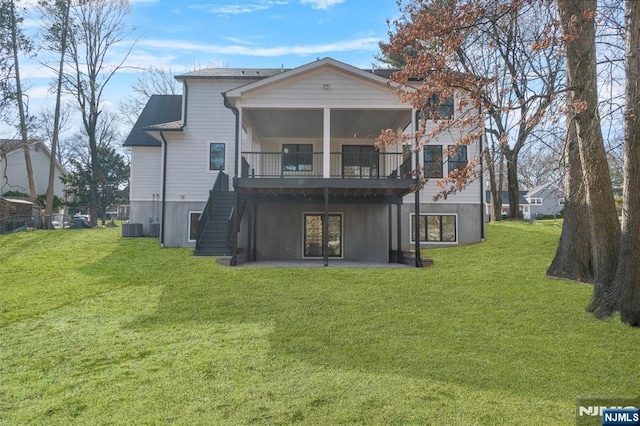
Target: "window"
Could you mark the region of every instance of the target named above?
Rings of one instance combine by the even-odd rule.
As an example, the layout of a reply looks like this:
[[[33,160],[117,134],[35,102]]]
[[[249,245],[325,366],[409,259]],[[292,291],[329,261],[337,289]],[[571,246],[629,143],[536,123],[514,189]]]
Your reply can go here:
[[[201,212],[197,211],[189,212],[189,222],[188,220],[189,231],[188,242],[195,242],[197,239],[198,224],[201,216]]]
[[[323,222],[324,214],[304,214],[304,257],[323,257]],[[328,214],[329,221],[328,226],[328,257],[342,257],[342,214]]]
[[[210,159],[209,170],[224,170],[225,166],[225,143],[210,143]]]
[[[558,205],[560,206],[564,206],[565,202],[565,199],[558,199]]]
[[[343,175],[345,177],[356,177],[361,178],[378,177],[379,157],[378,152],[374,146],[368,145],[343,145],[342,149]]]
[[[450,173],[455,170],[462,170],[467,164],[467,146],[457,146],[455,154],[448,157],[448,172]],[[450,144],[447,149],[451,149],[454,147]]]
[[[440,119],[448,119],[454,116],[454,101],[452,97],[445,98],[444,102],[440,102],[440,96],[437,94],[433,94],[427,103],[427,105],[424,111],[426,118],[435,120]]]
[[[420,242],[457,242],[456,215],[439,215],[421,214],[419,219],[420,225]],[[411,241],[415,243],[415,215],[412,213],[410,217],[411,221]]]
[[[313,144],[283,144],[282,153],[283,151],[282,164],[282,171],[312,171],[313,165]]]
[[[424,148],[424,176],[427,178],[443,178],[442,163],[442,145],[425,145]]]
[[[531,198],[530,200],[530,204],[533,205],[542,205],[543,203],[543,202],[542,198]]]

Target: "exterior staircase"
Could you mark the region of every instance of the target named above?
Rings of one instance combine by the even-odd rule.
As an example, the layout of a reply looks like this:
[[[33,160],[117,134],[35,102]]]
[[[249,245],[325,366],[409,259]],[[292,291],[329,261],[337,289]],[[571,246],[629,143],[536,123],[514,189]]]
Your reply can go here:
[[[246,197],[240,197],[238,207],[238,212],[234,212],[235,199],[236,195],[234,191],[229,191],[229,177],[224,172],[220,171],[212,189],[211,189],[207,203],[198,223],[197,240],[194,255],[199,256],[233,256],[232,250],[233,224],[236,215],[238,215],[238,223],[241,221],[246,203]],[[233,261],[235,264],[235,255]]]
[[[215,201],[211,206],[209,217],[205,222],[201,232],[198,238],[194,255],[199,256],[227,256],[231,254],[230,239],[230,228],[231,224],[230,217],[234,207],[235,193],[232,191],[223,191],[218,193]]]

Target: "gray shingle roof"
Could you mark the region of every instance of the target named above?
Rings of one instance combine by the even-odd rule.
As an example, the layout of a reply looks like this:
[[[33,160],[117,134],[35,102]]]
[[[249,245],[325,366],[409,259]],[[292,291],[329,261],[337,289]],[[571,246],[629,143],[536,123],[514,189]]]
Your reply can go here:
[[[237,79],[248,78],[252,79],[259,78],[264,78],[272,76],[288,70],[283,68],[208,68],[182,74],[175,76],[176,79],[181,80],[187,78],[232,78]]]
[[[160,142],[145,132],[143,129],[150,127],[167,123],[172,123],[181,120],[182,106],[182,95],[152,95],[149,99],[147,103],[130,132],[123,145],[126,147],[137,146],[150,146],[157,147],[161,146]]]

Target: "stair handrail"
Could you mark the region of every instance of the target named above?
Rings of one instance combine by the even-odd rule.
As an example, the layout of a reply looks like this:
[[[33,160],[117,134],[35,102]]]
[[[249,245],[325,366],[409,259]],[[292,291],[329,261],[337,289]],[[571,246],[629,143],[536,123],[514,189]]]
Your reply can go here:
[[[196,245],[196,249],[200,247],[203,232],[208,222],[213,217],[213,208],[221,193],[228,191],[228,175],[221,171],[220,170],[212,188],[209,192],[209,196],[207,202],[198,222]]]
[[[233,233],[235,216],[236,212],[235,211],[235,204],[231,211],[228,220],[228,227],[227,240],[230,247],[232,244]],[[239,206],[238,217],[238,224],[242,219],[245,208],[247,200],[244,196],[238,194],[239,199],[238,208]]]

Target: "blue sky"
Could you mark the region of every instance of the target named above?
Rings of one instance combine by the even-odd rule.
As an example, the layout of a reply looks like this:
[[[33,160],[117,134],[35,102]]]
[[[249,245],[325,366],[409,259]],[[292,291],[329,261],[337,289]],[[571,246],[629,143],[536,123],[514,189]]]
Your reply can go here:
[[[387,20],[398,16],[397,0],[211,0],[207,1],[143,0],[130,0],[131,10],[127,24],[136,28],[127,41],[113,48],[106,59],[114,64],[120,62],[134,41],[135,45],[122,69],[106,88],[102,105],[105,110],[117,110],[118,104],[130,93],[129,89],[141,70],[150,67],[169,69],[176,74],[197,68],[216,66],[239,67],[292,68],[328,56],[358,67],[371,68],[379,51],[378,42],[388,40]],[[52,108],[55,98],[49,86],[54,75],[39,63],[48,61],[44,53],[33,59],[22,58],[21,71],[29,97],[29,112],[34,115],[44,108]],[[23,23],[27,32],[33,34],[39,27],[36,16],[29,14]],[[15,131],[0,123],[0,137],[16,137]],[[31,10],[37,0],[21,0],[18,2]]]
[[[139,28],[138,32],[143,38],[137,45],[132,56],[133,61],[139,55],[150,53],[162,63],[173,68],[191,67],[195,64],[217,63],[231,67],[294,67],[319,57],[329,56],[356,66],[370,67],[378,50],[378,41],[387,39],[387,28],[386,19],[391,18],[398,12],[395,0],[224,0],[181,2],[163,0],[134,2],[130,21]]]
[[[108,86],[104,100],[106,108],[112,108],[126,95],[139,70],[150,67],[171,69],[175,74],[196,68],[216,66],[241,67],[292,68],[320,58],[328,56],[358,67],[371,68],[379,49],[378,41],[388,40],[387,20],[398,15],[396,0],[212,0],[206,1],[132,0],[128,23],[137,28],[129,40],[111,51],[108,60],[116,62],[121,60],[127,49],[136,38],[136,43],[126,62],[126,66]],[[53,102],[53,96],[48,89],[47,70],[33,61],[23,74],[30,79],[30,96],[34,107]],[[32,3],[36,0],[22,0],[23,5]]]

